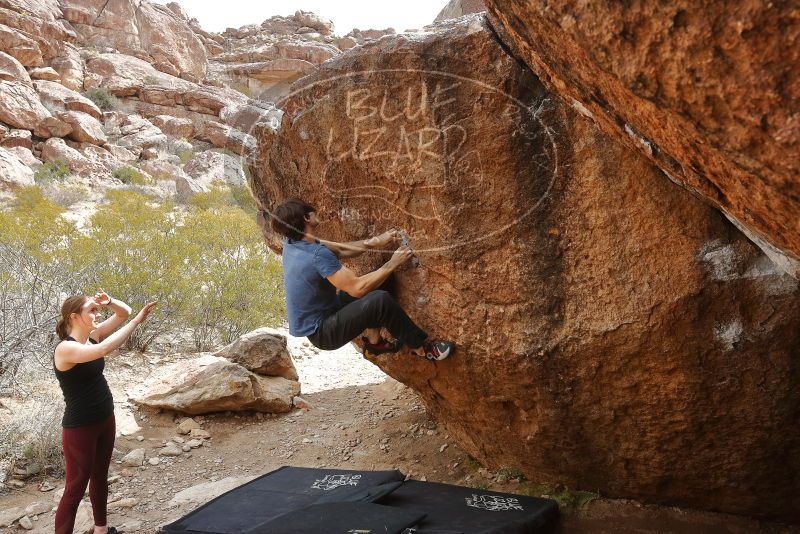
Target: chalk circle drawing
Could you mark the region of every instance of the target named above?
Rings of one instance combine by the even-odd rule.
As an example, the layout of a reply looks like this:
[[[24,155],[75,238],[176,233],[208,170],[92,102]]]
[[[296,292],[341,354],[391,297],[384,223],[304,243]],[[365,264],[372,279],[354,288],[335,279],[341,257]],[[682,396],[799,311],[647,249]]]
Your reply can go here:
[[[501,109],[500,118],[510,125],[507,138],[495,139],[496,143],[512,143],[521,135],[532,149],[525,155],[526,163],[543,177],[535,197],[527,199],[527,208],[509,220],[495,219],[499,225],[488,232],[462,240],[454,239],[445,245],[415,246],[415,252],[439,252],[490,238],[502,233],[532,214],[547,199],[562,166],[551,111],[556,107],[547,96],[538,97],[532,102],[525,102],[483,81],[439,70],[405,69],[376,69],[350,72],[311,81],[281,99],[283,103],[298,101],[304,106],[292,118],[292,128],[298,128],[301,140],[324,145],[324,166],[320,178],[326,195],[349,202],[351,207],[338,214],[341,219],[359,217],[358,206],[369,200],[385,204],[384,216],[389,221],[397,220],[398,212],[404,218],[431,224],[446,224],[463,209],[481,209],[481,198],[489,198],[497,185],[486,173],[486,160],[496,155],[491,148],[469,143],[471,130],[480,119],[481,108],[478,104],[472,115],[464,116],[465,106],[459,107],[458,98],[467,95],[478,100],[493,98],[491,110]],[[351,185],[347,165],[355,163],[379,170],[382,176],[373,184]],[[323,135],[313,131],[314,139],[304,127],[304,120],[315,112],[338,118]],[[399,76],[397,85],[406,89],[401,94],[389,91],[386,77]],[[369,219],[375,223],[375,212]],[[462,200],[452,201],[457,194]],[[413,242],[417,236],[410,232]]]

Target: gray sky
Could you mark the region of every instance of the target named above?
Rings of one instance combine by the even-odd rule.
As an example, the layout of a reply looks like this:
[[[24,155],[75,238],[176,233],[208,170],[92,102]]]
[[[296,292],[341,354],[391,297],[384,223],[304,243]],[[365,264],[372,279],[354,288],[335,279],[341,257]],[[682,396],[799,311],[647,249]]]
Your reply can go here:
[[[248,0],[177,0],[191,17],[197,18],[203,28],[208,31],[222,31],[228,27],[238,27],[248,24],[259,23],[274,15],[292,15],[296,10],[312,11],[334,21],[336,35],[345,35],[354,27],[361,29],[382,29],[393,26],[398,32],[411,28],[419,28],[432,22],[448,0],[408,0],[396,1],[374,0],[369,1],[347,0],[264,0],[260,1]],[[173,0],[153,0],[164,5]]]

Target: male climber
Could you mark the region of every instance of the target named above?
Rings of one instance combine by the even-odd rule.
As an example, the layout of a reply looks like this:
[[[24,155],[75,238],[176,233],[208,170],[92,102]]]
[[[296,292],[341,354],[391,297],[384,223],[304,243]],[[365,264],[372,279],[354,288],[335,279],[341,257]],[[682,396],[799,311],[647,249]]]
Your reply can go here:
[[[453,342],[428,340],[428,335],[414,323],[389,293],[378,289],[391,273],[412,257],[410,247],[400,246],[385,264],[376,270],[361,276],[341,264],[339,259],[354,257],[370,249],[383,250],[398,243],[400,236],[399,231],[393,230],[369,239],[346,243],[319,240],[315,234],[320,221],[314,208],[302,200],[288,199],[272,212],[272,229],[285,237],[283,244],[283,264],[286,300],[290,334],[294,336],[306,336],[313,345],[323,350],[335,350],[365,331],[364,350],[373,355],[398,351],[405,345],[418,355],[433,360],[444,360],[456,349]],[[381,337],[381,328],[388,330],[394,339],[386,340]]]

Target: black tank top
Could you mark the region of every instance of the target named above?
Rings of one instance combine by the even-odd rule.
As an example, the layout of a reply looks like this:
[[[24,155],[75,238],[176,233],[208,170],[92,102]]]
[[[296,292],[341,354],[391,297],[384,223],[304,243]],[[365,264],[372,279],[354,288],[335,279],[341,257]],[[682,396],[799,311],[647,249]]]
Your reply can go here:
[[[114,408],[112,394],[103,374],[105,364],[104,357],[93,361],[77,364],[67,371],[60,371],[53,365],[55,373],[64,396],[66,406],[61,426],[67,428],[91,425],[102,421],[113,414]],[[77,341],[73,337],[68,337],[63,340]],[[92,344],[98,343],[90,338]]]

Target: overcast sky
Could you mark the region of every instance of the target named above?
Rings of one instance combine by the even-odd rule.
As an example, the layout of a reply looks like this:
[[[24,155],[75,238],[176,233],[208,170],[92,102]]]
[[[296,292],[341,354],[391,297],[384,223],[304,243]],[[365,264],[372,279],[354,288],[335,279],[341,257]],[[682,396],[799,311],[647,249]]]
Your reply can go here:
[[[197,18],[203,28],[208,31],[223,31],[228,27],[238,27],[248,24],[257,24],[274,15],[290,15],[298,10],[311,11],[333,20],[336,35],[346,35],[352,28],[367,29],[381,29],[392,27],[399,31],[412,28],[418,28],[431,23],[438,13],[446,4],[448,0],[408,0],[396,1],[374,0],[225,0],[177,0],[191,17]],[[166,4],[173,0],[154,0],[159,3]]]

